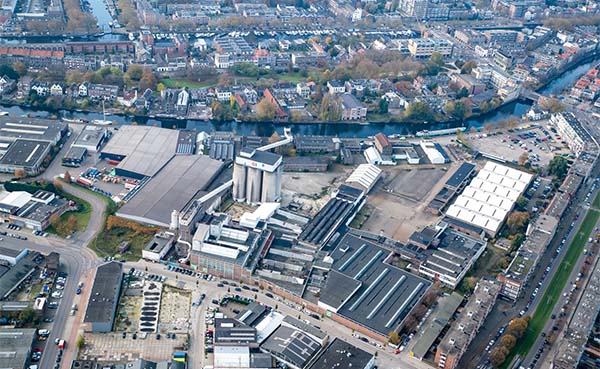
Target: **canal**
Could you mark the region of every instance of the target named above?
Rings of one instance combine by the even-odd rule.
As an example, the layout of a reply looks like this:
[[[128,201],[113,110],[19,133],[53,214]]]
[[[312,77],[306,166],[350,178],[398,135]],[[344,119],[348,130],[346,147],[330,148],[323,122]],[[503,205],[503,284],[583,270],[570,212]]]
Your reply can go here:
[[[459,127],[461,124],[436,124],[430,125],[398,123],[377,124],[343,123],[287,123],[283,124],[267,123],[247,123],[165,119],[157,119],[146,117],[140,117],[111,115],[106,117],[121,125],[135,124],[160,126],[164,128],[183,129],[194,129],[198,131],[230,131],[240,135],[252,135],[269,136],[275,131],[283,132],[283,127],[292,127],[292,133],[310,135],[329,135],[341,137],[364,137],[371,136],[379,132],[387,134],[413,134],[420,130],[426,129],[431,130]],[[493,124],[501,120],[514,116],[520,117],[526,113],[531,104],[516,101],[506,105],[489,114],[465,121],[465,127],[480,127],[486,124]],[[574,82],[599,60],[595,60],[580,65],[565,73],[542,89],[539,93],[546,94],[557,94]],[[32,116],[47,117],[55,113],[16,106],[3,106],[1,110],[8,111],[10,115],[19,116],[28,114]],[[59,111],[59,116],[68,118],[103,119],[102,113],[94,113]],[[103,5],[103,0],[91,0]]]
[[[113,20],[107,8],[105,0],[86,0],[89,5],[90,9],[92,13],[96,18],[100,29],[105,32],[109,32],[111,31],[109,23]]]

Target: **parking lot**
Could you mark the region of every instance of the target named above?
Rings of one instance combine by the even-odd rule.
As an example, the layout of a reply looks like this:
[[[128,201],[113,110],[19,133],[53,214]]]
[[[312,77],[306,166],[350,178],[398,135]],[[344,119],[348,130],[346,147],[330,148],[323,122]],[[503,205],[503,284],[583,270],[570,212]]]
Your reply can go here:
[[[520,158],[523,154],[527,154],[532,167],[545,167],[556,154],[569,153],[568,148],[562,142],[560,136],[557,135],[554,128],[548,127],[546,123],[538,126],[532,127],[525,129],[512,129],[504,131],[499,131],[487,133],[474,133],[466,134],[470,146],[479,151],[496,156],[510,162],[518,163]]]
[[[175,335],[175,338],[168,338],[162,334],[158,340],[156,334],[136,335],[134,340],[134,334],[126,334],[124,339],[122,333],[116,333],[100,334],[90,333],[85,335],[86,345],[80,352],[79,359],[89,359],[96,358],[102,361],[130,361],[141,357],[148,360],[157,361],[164,361],[170,359],[174,350],[179,350],[187,344],[188,338],[187,334],[181,334]]]

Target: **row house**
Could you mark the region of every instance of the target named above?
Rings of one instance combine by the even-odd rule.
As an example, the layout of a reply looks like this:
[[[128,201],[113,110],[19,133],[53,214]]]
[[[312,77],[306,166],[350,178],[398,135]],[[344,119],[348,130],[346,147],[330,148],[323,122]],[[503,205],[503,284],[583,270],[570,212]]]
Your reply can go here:
[[[1,77],[0,78],[0,95],[11,93],[16,87],[17,85],[16,81],[5,75]]]
[[[94,99],[102,99],[107,100],[116,99],[118,94],[118,86],[110,85],[96,84],[92,84],[86,81],[79,86],[79,97],[88,97]]]

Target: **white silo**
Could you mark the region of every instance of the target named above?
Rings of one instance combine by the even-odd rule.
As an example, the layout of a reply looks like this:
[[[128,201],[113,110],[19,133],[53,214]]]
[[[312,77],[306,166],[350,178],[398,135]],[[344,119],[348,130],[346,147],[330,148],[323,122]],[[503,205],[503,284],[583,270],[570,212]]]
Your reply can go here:
[[[233,172],[233,183],[232,196],[234,201],[246,201],[246,184],[247,170],[245,166],[235,162]]]
[[[248,167],[247,178],[247,186],[246,190],[247,202],[251,204],[256,204],[261,202],[261,192],[263,172],[256,168]]]
[[[171,219],[169,229],[172,230],[177,230],[179,227],[179,213],[178,211],[174,209],[171,214]]]

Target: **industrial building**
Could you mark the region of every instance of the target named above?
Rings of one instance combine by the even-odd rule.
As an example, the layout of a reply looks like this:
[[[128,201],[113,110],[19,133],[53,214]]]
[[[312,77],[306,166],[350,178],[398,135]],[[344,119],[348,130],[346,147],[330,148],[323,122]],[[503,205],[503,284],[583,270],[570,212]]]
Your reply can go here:
[[[486,232],[493,236],[497,233],[518,198],[528,186],[533,176],[525,172],[508,167],[488,160],[483,168],[448,209],[445,215],[484,228]]]
[[[343,225],[348,225],[365,203],[366,198],[363,190],[346,185],[341,185],[335,194],[315,216],[304,226],[301,234],[299,235],[298,240],[303,244],[320,247],[326,244],[338,230]]]
[[[70,167],[77,167],[81,166],[87,154],[87,150],[85,148],[75,147],[71,147],[62,159],[62,165]]]
[[[119,209],[116,215],[128,219],[142,223],[170,228],[173,210],[180,212],[192,200],[206,193],[206,191],[215,181],[225,167],[221,161],[201,155],[176,155],[166,162],[158,173],[134,193],[124,206]]]
[[[335,338],[325,349],[317,359],[310,365],[309,369],[324,369],[341,368],[364,369],[370,369],[374,367],[375,363],[375,356],[339,338]]]
[[[341,240],[333,251],[322,260],[324,264],[329,265],[329,269],[324,286],[320,292],[318,306],[338,315],[348,321],[348,325],[370,331],[381,337],[387,337],[390,331],[397,329],[428,289],[432,283],[385,262],[390,256],[391,252],[371,242],[348,233]]]
[[[475,288],[469,300],[456,320],[448,331],[439,345],[436,352],[434,361],[437,368],[444,369],[452,369],[456,368],[462,356],[477,333],[495,304],[499,292],[501,287],[497,281],[481,279]]]
[[[123,276],[121,263],[113,261],[99,266],[96,270],[96,274],[94,280],[83,323],[85,332],[99,332],[106,333],[111,331],[113,326],[117,310],[118,302],[121,290],[121,285]]]
[[[0,331],[0,368],[19,369],[23,369],[28,368],[28,364],[32,348],[34,341],[37,336],[36,332],[37,330],[33,328],[12,328],[8,329],[4,329]]]
[[[270,354],[278,360],[283,362],[289,367],[295,369],[303,369],[307,367],[311,359],[322,349],[322,345],[318,341],[311,337],[301,330],[284,325],[280,325],[265,341],[261,343],[261,350]]]
[[[48,142],[33,140],[19,139],[10,144],[0,159],[0,172],[7,173],[14,173],[21,170],[28,175],[35,175],[41,172],[44,161],[50,152],[52,146]]]
[[[300,135],[296,135],[294,138],[294,145],[298,153],[311,153],[316,154],[332,153],[337,152],[340,148],[341,142],[339,138],[331,136]]]
[[[104,142],[108,137],[108,132],[106,128],[98,126],[90,125],[86,125],[82,130],[75,140],[71,146],[73,148],[77,148],[84,149],[90,152],[94,153],[99,151],[101,147]]]
[[[257,204],[263,202],[272,202],[277,201],[281,198],[282,156],[264,151],[260,151],[255,149],[243,148],[235,160],[233,175],[233,199],[236,201],[244,201],[249,204]]]
[[[156,262],[160,262],[167,254],[173,246],[174,242],[174,235],[163,232],[158,233],[147,243],[142,251],[142,258],[148,260]]]
[[[163,166],[175,156],[179,141],[180,131],[150,126],[121,126],[111,139],[100,152],[100,158],[104,159],[108,159],[119,162],[115,169],[115,175],[141,179],[148,177],[152,177],[158,173]]]
[[[445,183],[443,188],[438,193],[432,201],[428,205],[427,210],[437,216],[443,209],[455,196],[463,191],[465,186],[467,185],[476,174],[475,165],[464,161],[460,166]]]
[[[421,254],[418,267],[419,275],[430,279],[439,281],[442,284],[453,289],[457,288],[459,284],[466,274],[485,250],[486,246],[486,242],[480,239],[471,237],[450,228],[447,223],[441,221],[434,227],[428,227],[420,231],[415,232],[410,236],[409,243],[425,249]]]
[[[35,251],[30,251],[12,266],[7,268],[3,267],[3,272],[0,271],[0,300],[5,300],[15,291],[19,288],[19,286],[37,270],[38,265],[35,261],[42,255]],[[7,256],[12,257],[12,254]]]
[[[19,262],[30,252],[26,249],[17,250],[0,246],[0,260],[4,261],[11,265],[15,265]]]
[[[47,191],[39,190],[33,194],[22,191],[4,192],[0,193],[0,220],[7,222],[14,223],[20,226],[35,230],[43,230],[50,225],[50,219],[54,214],[61,215],[68,209],[68,201],[58,197],[53,193]]]
[[[199,224],[192,240],[192,250],[190,260],[191,264],[204,272],[235,280],[250,275],[260,253],[269,239],[270,232],[266,230],[255,230],[242,227],[232,221],[230,216],[223,214],[209,216],[204,222]]]
[[[379,133],[374,136],[374,144],[380,154],[385,155],[391,155],[393,150],[393,147],[391,143],[386,135],[382,133]]]
[[[382,170],[374,165],[370,164],[360,164],[352,173],[346,180],[345,182],[351,186],[357,186],[366,193],[367,195],[380,178],[382,174]]]

